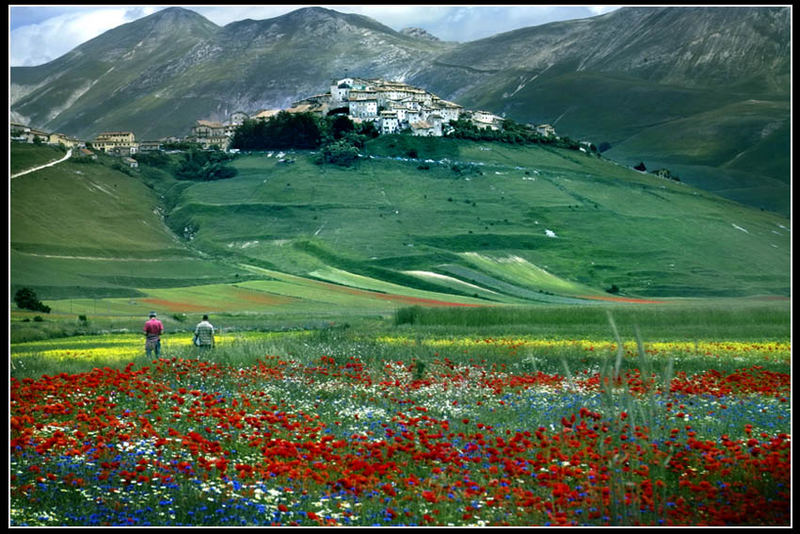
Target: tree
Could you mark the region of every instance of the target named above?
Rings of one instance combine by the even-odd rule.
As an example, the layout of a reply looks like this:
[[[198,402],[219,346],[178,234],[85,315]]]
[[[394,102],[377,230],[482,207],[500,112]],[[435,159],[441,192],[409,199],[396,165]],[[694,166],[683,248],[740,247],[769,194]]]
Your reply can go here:
[[[315,149],[320,146],[327,124],[310,113],[290,113],[286,111],[282,111],[267,120],[247,120],[236,129],[231,143],[231,147],[245,150],[284,149]]]
[[[330,131],[334,139],[338,140],[345,136],[348,133],[355,132],[355,124],[345,115],[339,115],[334,118],[330,124]]]
[[[23,287],[17,291],[14,298],[15,302],[19,308],[35,311],[40,311],[46,313],[50,313],[51,309],[50,307],[43,304],[38,298],[36,294],[31,288]]]
[[[358,148],[354,146],[346,140],[342,139],[326,145],[322,148],[322,162],[334,164],[347,167],[351,166],[358,160]]]
[[[201,151],[194,148],[183,155],[183,159],[175,173],[178,179],[189,180],[209,181],[230,178],[234,177],[237,173],[236,169],[225,164],[234,157],[223,152],[217,151]]]
[[[635,170],[643,172],[646,171],[646,167],[644,163],[642,162],[639,163],[639,164],[633,167]]]

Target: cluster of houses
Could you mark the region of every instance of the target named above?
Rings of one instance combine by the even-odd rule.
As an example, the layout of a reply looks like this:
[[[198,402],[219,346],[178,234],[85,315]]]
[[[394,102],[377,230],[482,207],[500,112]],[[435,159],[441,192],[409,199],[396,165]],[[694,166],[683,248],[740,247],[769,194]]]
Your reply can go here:
[[[416,136],[442,136],[448,133],[451,121],[466,119],[479,128],[502,129],[503,118],[487,111],[470,111],[455,103],[442,99],[430,92],[401,82],[347,77],[331,81],[330,92],[309,97],[293,103],[286,111],[290,113],[308,113],[324,116],[339,114],[348,116],[354,123],[372,122],[381,134],[390,134],[405,131]],[[133,132],[121,131],[100,133],[90,142],[93,149],[121,157],[126,164],[136,167],[136,161],[129,157],[139,152],[160,150],[165,143],[194,142],[205,148],[218,147],[226,151],[237,128],[247,119],[268,119],[285,110],[269,109],[259,111],[251,115],[243,111],[234,112],[225,123],[208,120],[197,120],[186,137],[170,137],[155,141],[136,141]],[[59,133],[47,133],[24,125],[11,123],[11,140],[33,143],[38,138],[41,142],[72,147],[88,152],[85,142]],[[557,136],[552,126],[545,124],[533,127],[543,136]]]
[[[96,151],[101,151],[111,155],[120,156],[123,163],[132,168],[138,167],[138,162],[130,156],[140,151],[153,150],[161,150],[161,142],[136,142],[133,132],[107,132],[99,134],[90,144],[93,150],[87,148],[87,142],[61,133],[49,133],[20,123],[10,122],[10,140],[14,142],[29,143],[39,143],[51,145],[60,145],[73,150],[76,156],[87,157],[93,159],[97,159]]]
[[[477,128],[502,129],[503,118],[487,111],[470,111],[455,103],[442,99],[430,92],[401,82],[349,77],[332,81],[329,92],[305,98],[294,103],[287,110],[275,109],[262,110],[252,115],[242,111],[234,112],[226,123],[204,120],[197,120],[186,140],[206,146],[217,145],[226,149],[237,127],[249,119],[268,119],[282,111],[293,113],[311,113],[322,117],[334,114],[346,115],[355,123],[372,122],[381,134],[391,134],[406,131],[415,136],[442,136],[448,133],[450,121],[465,119],[471,121]],[[549,124],[535,126],[536,132],[544,136],[556,136],[554,128]]]

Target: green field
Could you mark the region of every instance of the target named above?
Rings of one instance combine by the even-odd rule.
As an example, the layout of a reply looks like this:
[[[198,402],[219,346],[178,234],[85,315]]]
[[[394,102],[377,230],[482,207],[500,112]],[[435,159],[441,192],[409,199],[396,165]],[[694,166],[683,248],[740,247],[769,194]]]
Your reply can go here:
[[[67,162],[11,181],[10,248],[11,288],[32,287],[57,317],[72,323],[79,314],[117,323],[141,318],[152,308],[166,314],[225,313],[271,317],[387,316],[406,306],[448,307],[552,305],[616,305],[649,306],[695,299],[789,297],[790,221],[780,215],[746,207],[683,184],[637,172],[585,153],[541,146],[525,147],[495,143],[385,136],[370,142],[354,168],[316,165],[313,153],[293,153],[296,164],[280,164],[275,153],[240,155],[232,162],[239,173],[234,178],[215,182],[178,181],[172,175],[179,153],[168,166],[123,172],[105,155],[94,163]],[[33,318],[11,307],[15,318]]]

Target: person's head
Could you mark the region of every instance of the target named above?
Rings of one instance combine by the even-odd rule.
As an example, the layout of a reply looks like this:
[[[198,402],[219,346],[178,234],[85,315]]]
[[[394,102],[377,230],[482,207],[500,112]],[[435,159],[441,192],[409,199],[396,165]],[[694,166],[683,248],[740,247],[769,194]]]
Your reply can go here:
[[[204,314],[202,318],[204,321],[208,321],[209,317],[207,314]]]
[[[155,318],[157,317],[157,313],[155,311],[151,311],[149,314],[150,319],[151,318]]]

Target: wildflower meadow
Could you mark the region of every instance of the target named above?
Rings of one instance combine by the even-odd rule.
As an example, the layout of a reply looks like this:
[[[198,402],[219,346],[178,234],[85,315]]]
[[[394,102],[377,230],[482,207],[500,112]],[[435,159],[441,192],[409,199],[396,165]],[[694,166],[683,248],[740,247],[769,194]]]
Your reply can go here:
[[[96,337],[95,345],[124,354],[121,365],[91,365],[85,369],[10,378],[10,522],[12,526],[142,525],[283,526],[345,526],[746,525],[790,525],[791,417],[790,344],[785,342],[648,342],[633,340],[550,339],[520,336],[420,336],[387,332],[373,335],[297,335],[235,338],[223,335],[214,355],[200,359],[188,342],[174,340],[159,358],[145,359],[138,338]],[[15,362],[20,369],[37,358],[64,358],[41,347],[27,356],[20,345]],[[70,349],[68,358],[90,358],[91,344]]]

